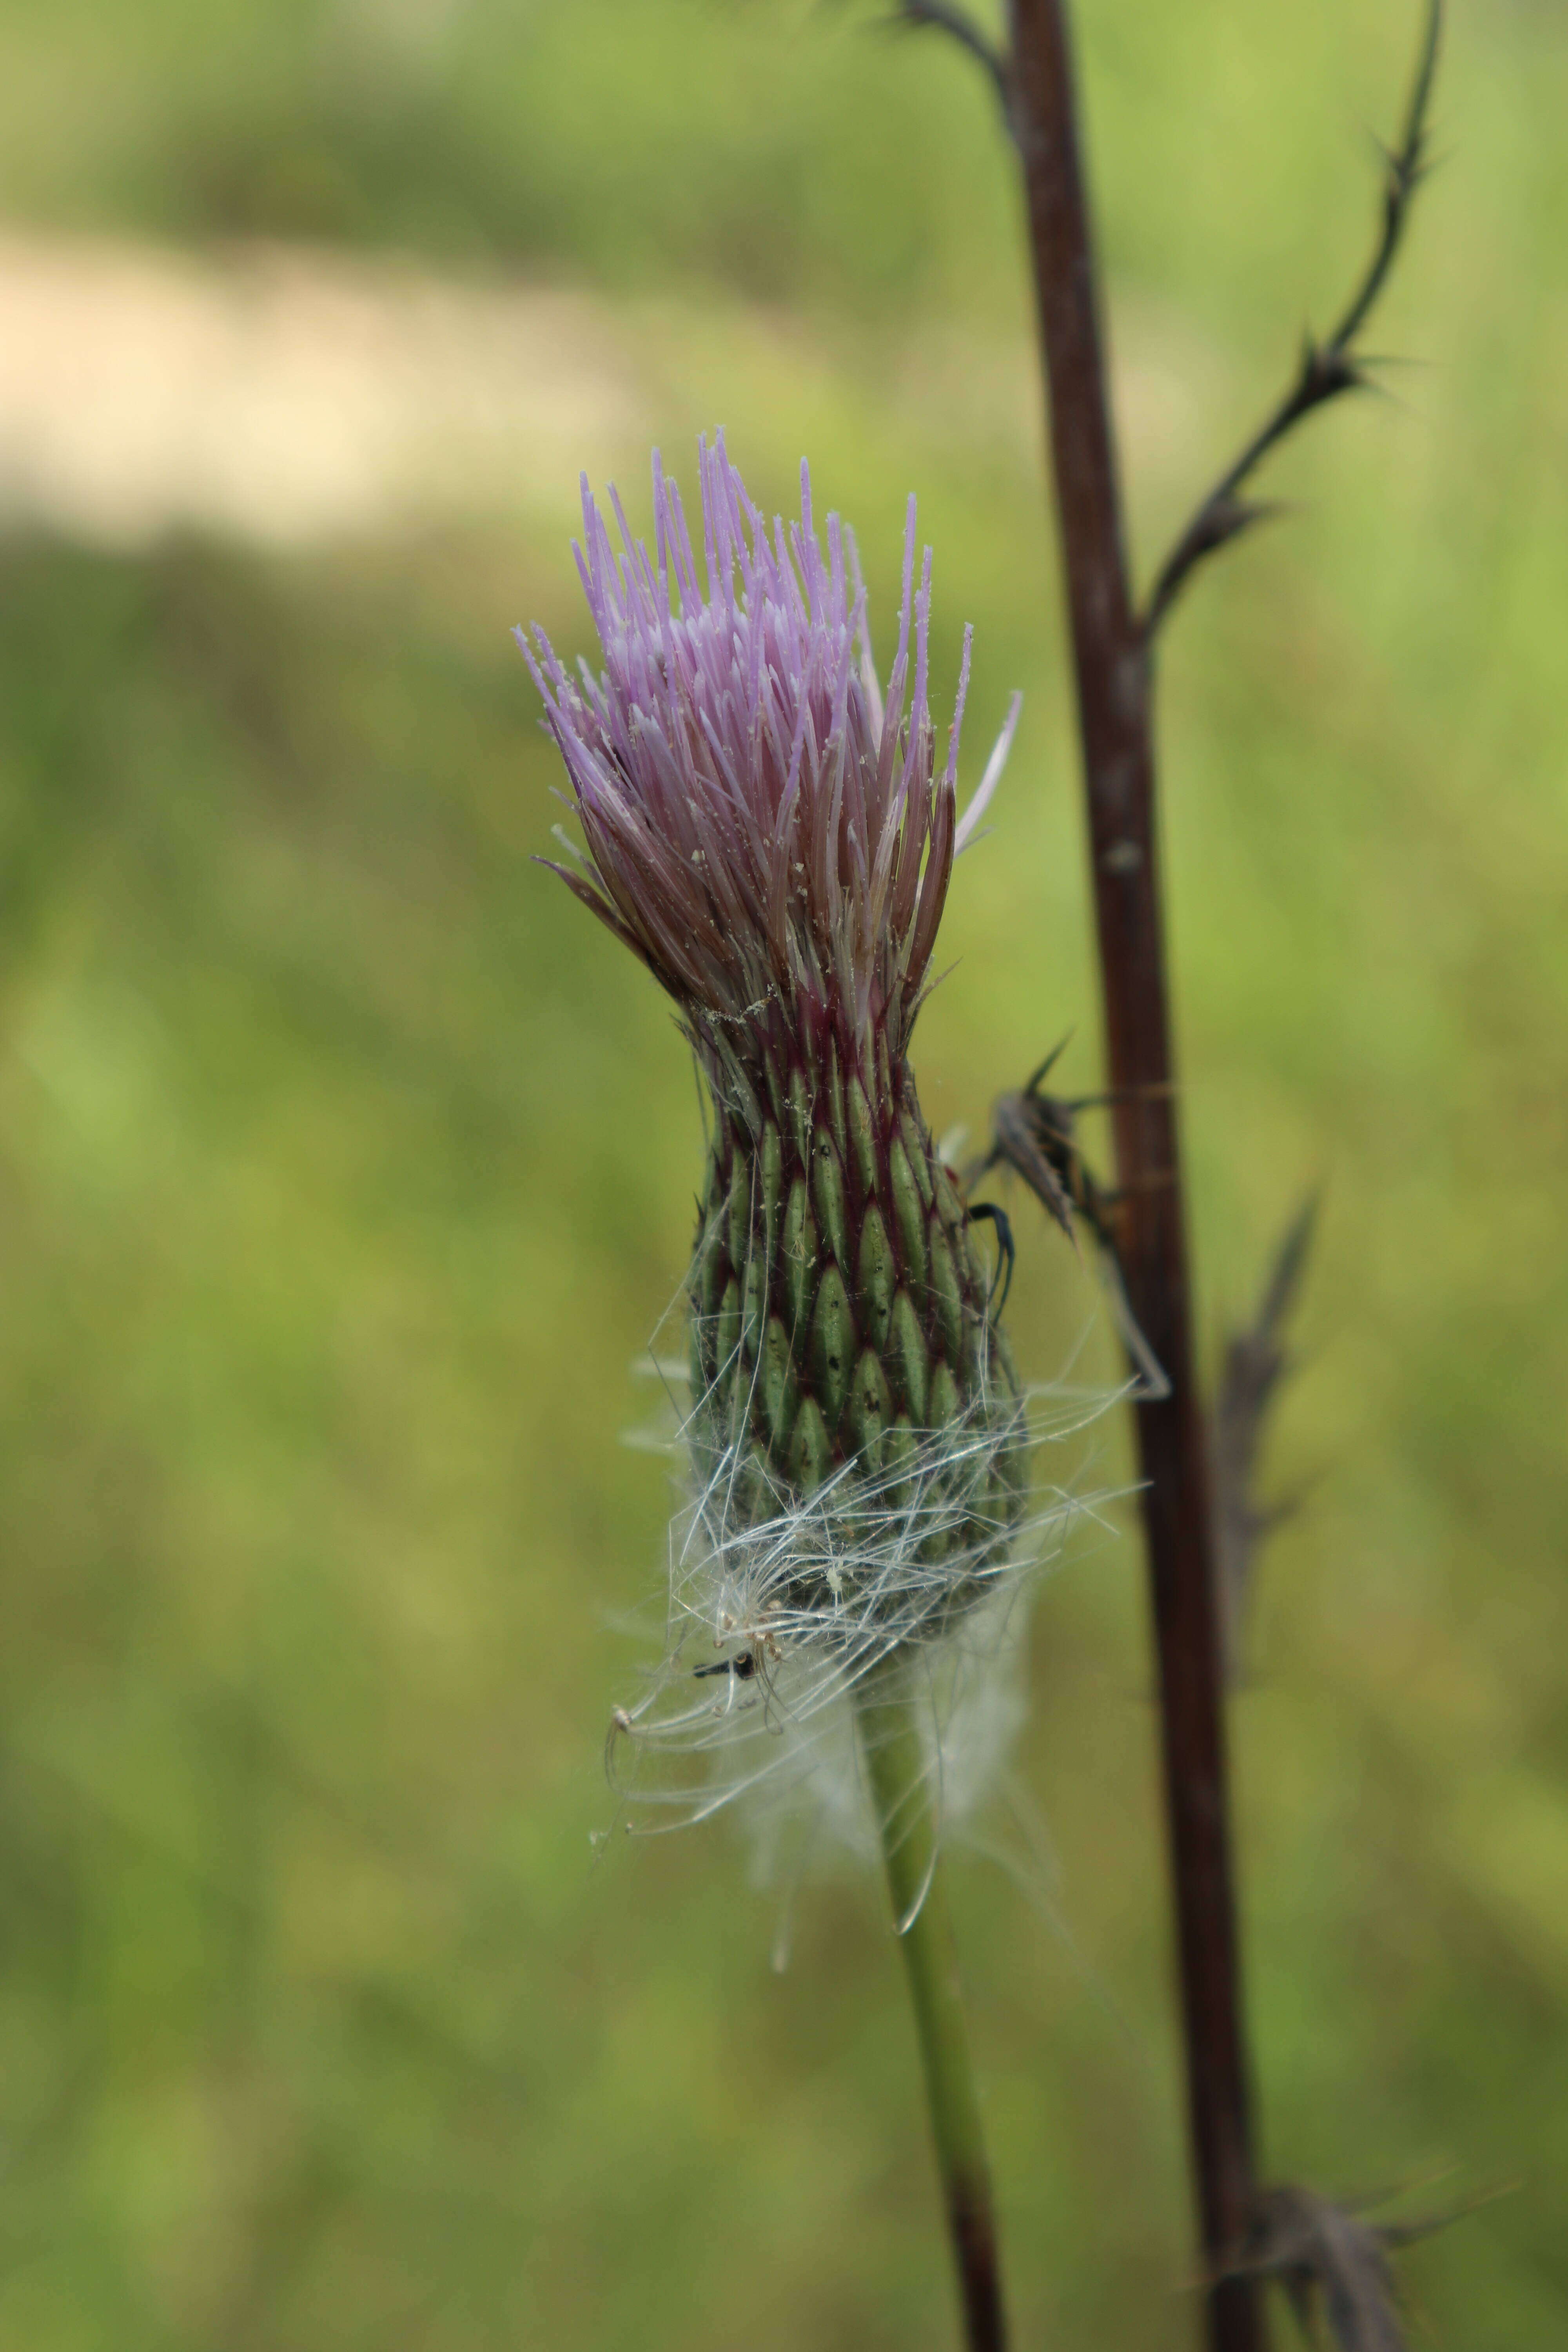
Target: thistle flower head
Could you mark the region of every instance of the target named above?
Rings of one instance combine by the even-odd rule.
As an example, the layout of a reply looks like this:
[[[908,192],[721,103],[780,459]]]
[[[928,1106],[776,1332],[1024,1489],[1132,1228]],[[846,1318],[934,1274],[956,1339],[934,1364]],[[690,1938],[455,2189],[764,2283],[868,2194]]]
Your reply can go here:
[[[808,1035],[837,1029],[852,1053],[882,1034],[893,1063],[900,1061],[929,967],[953,861],[1001,771],[997,758],[961,826],[955,816],[956,764],[971,648],[967,631],[945,763],[939,776],[927,694],[931,551],[914,587],[914,499],[910,500],[898,647],[885,697],[874,667],[854,536],[828,516],[826,557],[814,527],[808,469],[802,462],[800,522],[768,529],[720,439],[700,448],[703,552],[701,580],[679,492],[654,458],[654,555],[633,541],[616,494],[611,500],[624,544],[618,555],[584,478],[580,573],[604,651],[605,671],[570,677],[542,632],[524,648],[566,766],[592,863],[586,874],[554,869],[645,962],[676,1002],[706,1061],[752,1060],[746,1034],[776,1011]]]
[[[645,963],[673,1000],[708,1081],[715,1113],[690,1270],[687,1506],[671,1535],[670,1649],[661,1691],[616,1723],[658,1750],[732,1748],[731,1733],[786,1713],[811,1754],[831,1702],[890,1652],[946,1645],[978,1630],[1012,1572],[1026,1501],[1024,1401],[960,1185],[931,1143],[907,1058],[955,856],[990,800],[1010,742],[1018,704],[961,823],[954,799],[969,634],[942,767],[928,700],[931,554],[916,577],[913,500],[906,533],[898,645],[885,694],[875,672],[854,538],[831,515],[819,542],[804,466],[799,523],[766,527],[720,441],[701,448],[701,575],[678,492],[654,460],[654,552],[635,541],[612,492],[620,552],[585,485],[579,567],[605,661],[570,677],[541,631],[522,645],[564,762],[587,847],[566,883]]]

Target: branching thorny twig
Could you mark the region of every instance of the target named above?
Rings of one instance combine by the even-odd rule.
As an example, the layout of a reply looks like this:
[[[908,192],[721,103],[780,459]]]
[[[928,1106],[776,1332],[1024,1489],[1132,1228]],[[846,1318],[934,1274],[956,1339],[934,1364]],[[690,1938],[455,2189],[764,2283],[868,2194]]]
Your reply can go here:
[[[1403,133],[1397,150],[1384,150],[1384,183],[1380,232],[1369,263],[1335,328],[1321,344],[1308,333],[1296,375],[1269,415],[1199,505],[1159,570],[1142,617],[1143,637],[1152,640],[1191,573],[1203,560],[1275,511],[1274,505],[1243,497],[1244,487],[1265,457],[1312,412],[1344,393],[1368,387],[1372,362],[1355,345],[1389,276],[1409,219],[1413,197],[1429,167],[1427,130],[1442,20],[1442,0],[1430,0]]]

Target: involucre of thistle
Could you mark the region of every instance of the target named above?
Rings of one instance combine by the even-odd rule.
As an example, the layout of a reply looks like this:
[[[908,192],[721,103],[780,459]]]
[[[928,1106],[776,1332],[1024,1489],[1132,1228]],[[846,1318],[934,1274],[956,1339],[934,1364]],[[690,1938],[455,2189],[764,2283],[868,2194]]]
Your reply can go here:
[[[897,650],[885,696],[876,676],[853,537],[831,515],[819,545],[804,464],[800,523],[767,529],[720,440],[700,449],[704,564],[700,579],[678,492],[654,458],[654,553],[635,542],[613,492],[619,554],[585,484],[578,564],[605,664],[570,677],[542,632],[521,642],[564,763],[587,848],[576,869],[553,868],[671,997],[712,1099],[712,1129],[689,1282],[690,1408],[684,1425],[694,1475],[695,1512],[676,1547],[677,1615],[700,1615],[719,1648],[712,1672],[766,1682],[789,1654],[811,1643],[851,1676],[891,1650],[948,1635],[1005,1571],[1025,1506],[1027,1434],[1021,1390],[963,1199],[925,1125],[908,1057],[953,865],[1000,776],[1017,707],[961,823],[954,791],[971,641],[967,631],[945,761],[939,771],[928,698],[929,549],[916,587],[910,499]]]

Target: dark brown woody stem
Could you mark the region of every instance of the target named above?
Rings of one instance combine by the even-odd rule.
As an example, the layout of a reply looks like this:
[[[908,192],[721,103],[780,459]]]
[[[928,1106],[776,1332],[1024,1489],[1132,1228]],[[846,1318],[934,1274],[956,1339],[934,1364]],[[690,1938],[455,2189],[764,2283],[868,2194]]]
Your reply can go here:
[[[1142,1494],[1158,1657],[1164,1780],[1175,1895],[1191,2126],[1205,2248],[1211,2352],[1258,2352],[1265,2339],[1255,2282],[1219,2274],[1253,2218],[1254,2178],[1231,1853],[1224,1715],[1203,1423],[1194,1373],[1160,889],[1149,677],[1144,640],[1130,592],[1067,27],[1061,0],[1012,0],[1012,113],[1024,175],[1049,405],[1049,437],[1073,646],[1119,1172],[1124,1196],[1121,1234],[1130,1305],[1170,1381],[1169,1396],[1137,1406]]]

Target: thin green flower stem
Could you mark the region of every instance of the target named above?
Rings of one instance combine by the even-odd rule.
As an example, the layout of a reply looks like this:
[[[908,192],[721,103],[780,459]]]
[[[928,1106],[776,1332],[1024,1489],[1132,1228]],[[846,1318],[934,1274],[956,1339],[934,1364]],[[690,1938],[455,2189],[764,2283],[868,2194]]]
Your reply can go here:
[[[938,2162],[948,2214],[969,2352],[1005,2352],[1005,2336],[994,2217],[954,1942],[937,1842],[937,1824],[911,1669],[896,1655],[884,1661],[857,1685],[857,1706],[862,1755],[881,1837],[892,1908],[909,1979]]]

